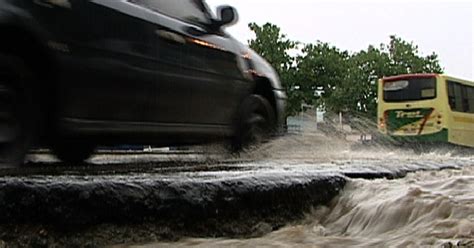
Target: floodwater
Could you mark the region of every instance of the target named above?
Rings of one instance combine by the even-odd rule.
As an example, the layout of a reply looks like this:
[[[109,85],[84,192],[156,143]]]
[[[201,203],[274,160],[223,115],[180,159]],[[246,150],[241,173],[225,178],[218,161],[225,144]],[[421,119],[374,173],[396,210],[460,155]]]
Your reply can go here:
[[[270,145],[252,156],[259,156],[264,159],[275,161],[291,161],[295,164],[300,163],[321,163],[359,160],[368,163],[386,163],[389,167],[394,159],[398,162],[392,165],[407,163],[450,163],[451,161],[462,160],[468,165],[458,169],[411,173],[402,179],[392,180],[382,179],[372,180],[350,179],[343,192],[329,206],[319,207],[308,213],[304,220],[289,225],[279,230],[271,232],[261,237],[248,239],[231,239],[225,238],[211,239],[189,238],[175,242],[150,244],[141,247],[474,247],[474,163],[473,156],[466,155],[459,157],[451,151],[443,150],[427,154],[418,155],[410,151],[376,147],[372,150],[352,151],[346,142],[340,142],[333,139],[321,141],[321,137],[307,135],[302,138],[294,138]]]

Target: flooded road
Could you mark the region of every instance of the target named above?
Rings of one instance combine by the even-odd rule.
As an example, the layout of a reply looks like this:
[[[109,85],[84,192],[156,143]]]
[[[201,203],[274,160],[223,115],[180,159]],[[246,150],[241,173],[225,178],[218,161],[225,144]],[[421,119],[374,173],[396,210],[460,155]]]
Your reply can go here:
[[[447,170],[435,172],[419,172],[410,174],[404,179],[394,180],[378,179],[373,181],[356,179],[349,182],[342,194],[327,207],[320,207],[308,214],[304,221],[286,227],[259,238],[249,239],[188,239],[173,243],[163,243],[140,246],[145,247],[167,246],[172,247],[320,247],[441,247],[450,244],[461,247],[474,247],[474,167],[467,167],[460,170]]]
[[[25,168],[10,170],[0,170],[0,211],[0,243],[21,247],[54,247],[75,246],[102,247],[106,246],[133,247],[333,247],[474,247],[474,155],[450,148],[437,148],[430,152],[420,154],[409,149],[381,146],[361,146],[354,142],[317,133],[282,137],[239,156],[226,155],[219,146],[208,146],[182,152],[101,152],[85,164],[73,166],[59,163],[47,153],[33,154]]]
[[[331,168],[342,168],[350,164],[363,164],[365,168],[376,168],[380,170],[417,164],[430,166],[436,164],[463,164],[460,168],[409,173],[404,178],[392,180],[384,179],[349,179],[342,193],[327,206],[318,207],[307,213],[304,220],[290,224],[281,229],[257,238],[247,239],[209,239],[189,238],[174,242],[154,243],[137,247],[349,247],[474,247],[474,161],[472,156],[467,155],[459,156],[456,151],[443,149],[424,154],[416,154],[409,150],[379,147],[354,151],[348,148],[346,143],[337,141],[328,141],[324,147],[319,146],[310,141],[310,137],[287,139],[284,146],[274,144],[266,150],[266,158],[286,165],[307,166],[314,163],[325,164]],[[288,146],[288,142],[294,144]]]

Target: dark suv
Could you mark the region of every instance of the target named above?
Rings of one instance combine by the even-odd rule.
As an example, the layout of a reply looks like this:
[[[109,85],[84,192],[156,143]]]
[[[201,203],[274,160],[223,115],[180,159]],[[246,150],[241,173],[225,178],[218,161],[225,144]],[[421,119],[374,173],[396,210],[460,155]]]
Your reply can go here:
[[[98,145],[143,144],[166,146],[195,144],[222,139],[230,140],[235,150],[281,129],[284,118],[283,111],[286,97],[277,75],[270,65],[254,52],[227,34],[223,28],[237,21],[237,14],[234,8],[227,6],[217,8],[217,18],[212,14],[204,0],[0,0],[0,153],[3,163],[20,164],[31,147],[50,147],[62,161],[77,162],[88,158]]]

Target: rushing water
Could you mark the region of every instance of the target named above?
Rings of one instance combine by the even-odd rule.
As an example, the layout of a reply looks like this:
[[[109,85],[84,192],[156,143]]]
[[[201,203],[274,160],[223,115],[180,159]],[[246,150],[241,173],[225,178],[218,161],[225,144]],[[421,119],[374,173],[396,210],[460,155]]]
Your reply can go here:
[[[462,247],[474,247],[474,161],[470,156],[461,157],[452,156],[450,151],[419,155],[405,151],[395,151],[391,149],[377,149],[371,152],[363,151],[357,152],[351,151],[347,145],[333,140],[315,142],[316,137],[305,136],[304,139],[289,139],[280,144],[274,144],[266,150],[266,157],[277,161],[286,160],[317,163],[330,161],[364,159],[367,163],[385,161],[390,164],[387,159],[398,159],[399,163],[414,161],[418,163],[446,163],[459,159],[473,163],[458,170],[427,171],[408,174],[405,178],[396,180],[379,179],[375,180],[350,179],[343,192],[329,206],[316,208],[308,214],[304,220],[258,238],[246,239],[184,239],[178,242],[153,244],[145,247],[263,247]]]
[[[341,195],[328,207],[320,207],[308,214],[303,222],[292,225],[259,238],[249,239],[186,239],[176,243],[168,243],[154,244],[149,247],[162,246],[185,247],[193,246],[202,247],[378,247],[440,247],[450,244],[462,247],[474,247],[474,167],[467,167],[461,170],[449,170],[434,172],[420,172],[411,174],[400,180],[351,180]]]

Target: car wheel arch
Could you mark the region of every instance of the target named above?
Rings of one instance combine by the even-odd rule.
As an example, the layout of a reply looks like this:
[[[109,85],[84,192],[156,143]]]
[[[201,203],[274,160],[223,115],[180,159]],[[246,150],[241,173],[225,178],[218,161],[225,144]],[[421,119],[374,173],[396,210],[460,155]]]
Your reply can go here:
[[[263,97],[270,103],[274,111],[275,115],[278,115],[277,111],[276,100],[273,90],[272,84],[271,83],[269,79],[265,77],[257,77],[256,80],[255,88],[254,89],[253,94],[262,96]],[[276,119],[278,119],[278,116],[275,116]]]

